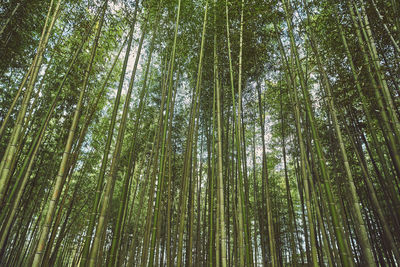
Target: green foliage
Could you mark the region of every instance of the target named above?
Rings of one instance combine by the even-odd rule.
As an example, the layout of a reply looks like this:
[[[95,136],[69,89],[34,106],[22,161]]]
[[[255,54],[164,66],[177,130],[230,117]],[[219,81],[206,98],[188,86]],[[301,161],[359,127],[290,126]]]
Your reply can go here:
[[[209,266],[226,261],[217,258],[223,248],[227,253],[227,266],[240,266],[240,211],[248,216],[245,226],[251,244],[246,243],[255,266],[272,265],[273,251],[277,254],[276,266],[302,266],[311,265],[314,240],[319,265],[334,264],[367,266],[366,242],[370,244],[376,266],[394,266],[399,263],[400,232],[399,193],[400,161],[399,110],[400,58],[392,39],[399,45],[399,4],[395,1],[372,0],[342,1],[277,1],[251,0],[243,2],[244,14],[242,66],[239,66],[241,1],[228,1],[230,38],[234,83],[232,97],[224,1],[208,1],[203,64],[199,67],[204,12],[207,0],[182,0],[176,47],[173,43],[178,0],[109,0],[96,52],[83,99],[83,104],[68,159],[55,214],[50,222],[50,231],[42,261],[43,266],[83,265],[82,253],[91,216],[100,221],[92,212],[102,159],[108,157],[104,182],[99,195],[105,197],[105,190],[111,181],[111,159],[119,141],[123,141],[106,218],[104,242],[96,258],[97,266],[147,266],[149,252],[154,252],[154,266],[175,265],[181,252],[184,266]],[[16,151],[10,165],[10,175],[3,179],[3,166],[0,164],[0,181],[5,183],[4,200],[0,199],[1,266],[31,266],[52,193],[90,59],[103,0],[64,0],[48,42],[28,106],[19,136],[15,132],[28,85],[23,86],[14,108],[10,109],[18,90],[36,54],[50,1],[29,0],[20,1],[8,0],[0,8],[0,123],[4,122],[10,110],[10,117],[0,138],[0,157],[3,164],[13,139],[17,140]],[[104,154],[126,48],[126,40],[137,7],[135,30],[109,155]],[[221,247],[218,193],[219,151],[222,161],[226,247]],[[121,119],[135,56],[140,56],[125,126]],[[221,140],[218,141],[215,68],[218,72],[221,94]],[[29,154],[54,99],[56,102],[35,156]],[[170,89],[174,100],[172,122],[166,115],[166,105],[160,111],[163,91]],[[233,104],[242,103],[242,113],[238,115],[243,132],[237,150]],[[244,202],[243,212],[239,210],[240,172],[243,172]],[[201,77],[198,114],[194,111],[197,76]],[[144,75],[154,34],[154,45],[148,77]],[[143,30],[147,28],[142,53],[138,55],[138,43]],[[175,48],[173,77],[168,76],[172,52]],[[117,140],[117,133],[120,126],[126,127],[124,140]],[[114,238],[120,242],[115,255],[110,251]],[[152,251],[149,243],[154,228],[156,250]],[[364,222],[367,240],[359,229],[358,219]],[[135,126],[140,102],[144,103],[139,122]],[[341,245],[348,248],[351,253],[345,261]],[[28,178],[24,186],[17,177],[20,172]],[[191,120],[199,124],[196,132],[190,132]],[[128,172],[128,195],[124,196],[125,176]],[[7,219],[14,211],[13,223],[7,229]],[[326,190],[326,184],[332,185],[332,200]],[[362,215],[359,219],[353,208],[359,205]],[[182,233],[179,227],[182,215],[186,221]],[[337,219],[328,208],[332,204],[337,210]],[[352,17],[348,3],[360,14]],[[122,222],[118,220],[120,206],[124,210]],[[241,73],[242,92],[239,96],[239,69]],[[32,160],[31,169],[24,168],[24,162]],[[156,195],[160,198],[159,211],[156,207]],[[353,181],[355,186],[353,196],[349,187]],[[343,231],[344,246],[337,231]],[[13,190],[22,195],[18,202]],[[183,246],[179,246],[179,236],[183,236]],[[218,57],[218,67],[215,60],[214,47]],[[67,81],[56,95],[65,77]],[[344,139],[341,147],[338,131]],[[263,163],[263,145],[267,151]],[[339,25],[349,49],[344,44]],[[121,235],[114,234],[121,225]],[[144,99],[139,95],[145,87]],[[153,226],[156,209],[158,218]],[[171,77],[172,87],[167,86]],[[237,165],[241,156],[242,166]]]

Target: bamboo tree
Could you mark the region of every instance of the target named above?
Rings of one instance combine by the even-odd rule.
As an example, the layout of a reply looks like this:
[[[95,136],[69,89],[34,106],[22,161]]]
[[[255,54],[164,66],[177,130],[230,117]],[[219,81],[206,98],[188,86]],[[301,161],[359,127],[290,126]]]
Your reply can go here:
[[[193,137],[195,125],[195,119],[197,116],[197,104],[198,98],[200,94],[200,82],[202,63],[202,45],[200,52],[200,56],[197,75],[196,87],[195,92],[193,95],[194,105],[191,110],[191,114],[190,118],[189,127],[187,134],[187,138],[185,152],[185,161],[183,167],[182,185],[180,214],[179,225],[178,227],[179,231],[178,235],[177,260],[177,266],[182,266],[183,236],[185,222],[186,204],[186,197],[188,189],[188,179],[190,167],[189,166],[191,162],[192,156],[192,151]],[[180,14],[181,6],[181,0],[178,0],[178,8],[175,26],[175,29],[173,45],[171,56],[171,64],[169,72],[169,88],[172,84],[172,76],[175,58],[176,43],[177,37]],[[204,39],[205,27],[203,25],[202,44],[204,43]],[[207,4],[205,14],[204,25],[206,24]]]
[[[155,147],[151,150],[156,152],[152,154],[151,160],[153,165],[149,166],[149,177],[151,177],[150,186],[148,193],[148,205],[146,217],[145,232],[144,231],[142,250],[141,258],[140,262],[144,267],[147,263],[148,257],[148,248],[150,239],[151,223],[151,207],[154,200],[155,188],[155,180],[157,172],[158,164],[159,150],[161,143],[161,134],[163,129],[164,123],[163,124],[164,118],[163,113],[167,95],[167,84],[169,72],[169,69],[165,71],[163,76],[161,86],[161,103],[158,118],[158,130],[155,136]],[[167,59],[166,57],[164,67],[167,65]]]
[[[129,255],[128,256],[128,266],[130,266],[133,264],[135,255],[134,255],[137,243],[138,236],[139,230],[140,225],[135,222],[139,222],[141,218],[142,212],[140,212],[138,221],[134,220],[134,227],[131,228],[135,230],[134,231],[133,238]],[[144,178],[144,179],[148,178],[151,168],[154,157],[153,154],[155,148],[156,150],[158,145],[155,140],[157,139],[157,134],[154,134],[153,141],[152,149],[151,150],[151,154],[149,158],[150,162],[145,171]],[[142,207],[143,205],[145,193],[146,192],[149,185],[149,181],[145,180],[145,184],[139,195],[139,200],[138,207]],[[132,205],[132,210],[134,206],[134,204],[137,202],[133,202]]]
[[[221,267],[227,267],[226,244],[225,219],[224,215],[225,211],[224,200],[223,172],[223,164],[222,157],[223,153],[222,148],[222,128],[221,95],[221,91],[219,82],[218,65],[217,43],[216,22],[216,0],[214,0],[214,23],[215,27],[214,32],[214,79],[216,95],[217,119],[217,136],[218,158],[218,182],[217,182],[219,214],[218,215],[219,232],[221,247],[221,251],[220,255],[221,261]],[[203,30],[203,37],[205,32],[205,28],[206,14],[205,15]]]
[[[315,240],[314,220],[312,214],[311,197],[313,193],[309,188],[309,184],[308,182],[309,178],[309,173],[308,171],[305,147],[301,130],[300,117],[301,119],[300,109],[300,105],[298,97],[294,75],[289,64],[282,42],[279,36],[277,36],[281,56],[281,60],[283,61],[286,66],[285,78],[292,95],[293,95],[294,104],[293,108],[295,117],[296,126],[296,130],[298,141],[300,148],[300,154],[301,170],[302,182],[299,184],[303,184],[306,201],[307,213],[311,243],[311,247],[312,261],[313,266],[318,266],[317,255],[317,250]],[[275,23],[275,30],[278,35],[278,29]]]
[[[163,130],[161,138],[162,145],[161,146],[160,171],[159,170],[157,184],[158,185],[156,199],[156,203],[154,208],[153,221],[153,229],[151,235],[151,242],[149,264],[147,265],[153,266],[154,262],[154,253],[156,244],[157,230],[160,228],[155,226],[160,223],[158,217],[160,210],[161,195],[163,192],[166,163],[167,158],[164,156],[166,155],[165,150],[167,139],[168,139],[167,134],[168,132],[168,137],[171,133],[172,127],[173,112],[174,106],[173,95],[175,95],[174,88],[169,88],[168,93],[166,107],[165,116],[163,113],[164,119],[164,123],[162,127]]]
[[[2,138],[7,125],[7,123],[10,118],[12,113],[27,82],[30,75],[31,75],[33,67],[32,64],[31,64],[28,70],[23,78],[11,105],[8,110],[8,111],[3,120],[0,129],[0,141]],[[43,86],[45,80],[50,69],[50,67],[53,63],[55,55],[56,55],[56,51],[52,50],[54,51],[51,51],[51,56],[47,63],[47,66],[39,85],[37,91],[34,96],[34,103],[30,106],[35,107],[35,103],[38,99],[38,96]],[[64,33],[66,28],[66,25],[64,25],[58,38],[53,48],[58,48],[60,46],[62,39]],[[32,117],[29,113],[28,118]],[[33,110],[33,108],[32,107],[31,110],[31,114]],[[31,119],[27,119],[28,122]]]
[[[41,145],[43,136],[49,122],[52,114],[56,106],[59,96],[76,60],[78,55],[80,54],[82,48],[86,41],[88,34],[86,34],[72,58],[71,62],[67,71],[65,74],[63,79],[57,90],[56,94],[53,98],[52,103],[50,107],[47,112],[46,116],[42,119],[40,128],[33,141],[31,145],[28,153],[24,160],[23,164],[16,177],[16,181],[10,192],[8,196],[6,205],[2,211],[0,219],[3,221],[9,210],[8,207],[12,206],[11,208],[10,215],[8,216],[6,224],[4,224],[6,227],[2,229],[3,239],[7,235],[15,215],[23,193],[26,186],[31,173],[31,169],[35,161],[37,151]],[[93,22],[87,33],[89,33],[94,24]],[[13,197],[17,194],[16,198]],[[5,240],[1,241],[4,242]]]
[[[51,33],[55,23],[60,8],[61,0],[57,1],[56,3],[52,0],[50,4],[44,25],[35,57],[32,63],[30,78],[19,110],[15,124],[12,131],[11,137],[6,149],[6,152],[1,161],[0,166],[0,200],[1,200],[11,175],[10,171],[12,163],[15,159],[17,152],[17,145],[18,141],[21,137],[25,117],[29,101],[31,97],[43,58],[44,53]]]
[[[383,26],[393,45],[397,53],[400,53],[400,49],[399,45],[394,38],[391,32],[386,24],[386,23],[383,22],[383,17],[376,4],[375,0],[371,0],[371,4],[372,3],[380,21],[383,23]]]
[[[346,1],[342,3],[323,3],[288,0],[264,4],[254,1],[134,1],[117,4],[105,1],[34,1],[8,4],[0,26],[0,51],[6,57],[1,63],[0,92],[0,265],[9,266],[228,266],[362,266],[395,266],[399,261],[400,193],[400,142],[398,84],[399,51],[396,39],[399,33],[396,1]],[[134,29],[139,10],[141,30]],[[132,71],[128,81],[124,78],[127,68]],[[209,22],[210,3],[214,17]],[[142,49],[146,49],[146,56],[141,58]],[[131,49],[135,51],[135,59],[131,58]],[[119,59],[123,49],[126,56]]]
[[[285,133],[285,122],[283,114],[283,99],[282,101],[283,95],[282,88],[280,88],[281,92],[280,93],[280,106],[281,128],[281,142],[284,167],[285,180],[286,194],[288,209],[289,216],[290,246],[291,244],[292,261],[293,265],[297,264],[297,256],[295,240],[294,231],[298,232],[297,231],[295,225],[296,220],[295,215],[292,198],[290,188],[288,172],[287,167],[286,150]]]
[[[201,80],[204,43],[205,34],[207,18],[208,4],[208,0],[206,3],[203,22],[203,28],[201,42],[199,61],[197,71],[196,87],[192,95],[192,104],[189,124],[189,128],[187,132],[186,146],[185,153],[185,160],[183,168],[182,187],[181,197],[182,203],[180,211],[179,232],[178,246],[177,265],[181,266],[182,262],[183,244],[183,237],[185,221],[185,216],[187,205],[187,200],[186,195],[188,194],[189,186],[189,176],[191,176],[191,173],[193,157],[196,157],[196,152],[193,147],[193,143],[195,143],[195,149],[196,147],[196,142],[198,134],[197,128],[198,122],[199,101],[201,93]]]
[[[7,123],[11,115],[11,114],[15,107],[20,96],[31,73],[33,68],[32,65],[29,68],[22,81],[15,96],[14,97],[13,101],[7,113],[2,122],[0,130],[0,140],[2,139],[4,132],[6,128]]]
[[[370,175],[369,175],[365,160],[360,152],[359,148],[356,144],[352,135],[349,133],[351,143],[356,153],[357,158],[360,163],[360,167],[363,173],[363,177],[370,195],[371,197],[372,203],[375,209],[382,224],[383,231],[386,238],[396,259],[396,261],[400,262],[399,252],[388,224],[386,219],[383,213],[383,210],[378,200],[373,184],[372,184]],[[349,132],[349,129],[345,123],[346,131]]]
[[[304,74],[301,66],[297,48],[296,48],[293,34],[293,30],[291,26],[291,22],[288,15],[289,1],[284,3],[286,18],[288,25],[289,37],[290,35],[291,48],[294,54],[296,66],[305,102],[306,112],[307,117],[310,123],[311,128],[314,141],[318,157],[318,161],[321,169],[322,175],[323,180],[322,181],[327,198],[329,208],[334,226],[335,233],[337,240],[341,257],[342,263],[345,266],[351,266],[353,263],[346,251],[349,250],[345,247],[347,246],[344,238],[343,227],[340,222],[339,215],[335,203],[334,197],[332,192],[330,179],[322,149],[320,141],[314,121],[314,116],[311,108],[309,92],[307,90],[304,79]]]
[[[172,132],[172,123],[173,113],[174,109],[173,108],[170,116],[172,116],[171,117],[169,121],[169,131],[167,147],[168,173],[168,186],[167,213],[167,224],[166,228],[167,234],[166,240],[167,244],[166,247],[167,267],[173,266],[172,265],[172,263],[173,259],[171,259],[172,255],[171,254],[171,223],[172,215],[171,217],[172,195],[171,197],[172,191],[172,179],[171,181],[172,175],[172,156],[171,152],[172,148],[171,143],[172,135],[171,130]],[[170,105],[174,108],[176,96],[176,89],[175,91],[172,104]]]
[[[246,217],[246,213],[244,204],[244,200],[243,183],[241,166],[242,166],[240,153],[241,155],[240,143],[241,145],[241,136],[240,115],[238,116],[236,115],[241,113],[241,79],[242,81],[241,72],[242,39],[243,25],[243,0],[241,3],[241,27],[240,40],[239,63],[238,88],[239,94],[238,98],[239,100],[238,111],[236,111],[235,97],[233,76],[233,72],[231,55],[229,25],[228,0],[225,1],[226,21],[227,41],[228,47],[228,51],[230,71],[230,79],[232,94],[233,108],[233,112],[235,124],[235,140],[237,152],[238,175],[239,179],[238,184],[239,193],[238,198],[238,216],[239,220],[238,221],[239,224],[238,231],[239,236],[240,264],[244,266],[245,259],[248,265],[253,265],[250,254],[250,241],[248,238],[247,227],[245,226],[247,222]]]
[[[97,182],[96,190],[95,199],[92,206],[91,215],[83,249],[82,255],[82,259],[79,266],[85,267],[87,263],[89,257],[90,245],[97,215],[97,211],[100,200],[101,193],[101,189],[103,185],[104,178],[107,165],[108,157],[110,150],[112,139],[114,129],[123,85],[129,57],[131,47],[133,38],[134,28],[136,23],[136,19],[138,0],[137,0],[135,7],[135,16],[130,28],[130,31],[128,35],[127,48],[124,59],[122,70],[120,77],[117,93],[116,95],[110,122],[109,126],[107,139],[101,164],[99,175]]]
[[[357,224],[356,230],[358,230],[359,236],[361,243],[362,248],[366,261],[369,266],[374,266],[375,264],[373,259],[371,245],[369,241],[364,221],[362,217],[359,200],[356,189],[352,173],[350,169],[348,158],[343,139],[341,130],[339,126],[336,109],[333,98],[332,93],[332,89],[330,84],[329,79],[321,61],[321,60],[313,34],[312,29],[310,29],[309,40],[317,61],[317,65],[322,77],[323,83],[323,87],[327,96],[327,100],[329,109],[331,114],[341,153],[342,156],[348,183],[350,187],[351,202]],[[307,9],[307,19],[310,20],[308,9]]]
[[[213,90],[212,111],[212,135],[211,148],[208,149],[208,161],[209,169],[211,169],[211,173],[209,173],[209,180],[208,187],[210,199],[209,204],[209,237],[208,244],[209,248],[208,255],[209,266],[213,266],[213,252],[215,247],[214,244],[215,235],[214,230],[214,186],[215,178],[214,180],[215,174],[215,136],[215,124],[216,118],[215,120],[216,100],[216,83],[214,82]]]
[[[261,246],[264,264],[268,261],[266,247],[267,247],[266,242],[266,236],[264,236],[263,232],[265,228],[265,224],[264,217],[262,214],[261,210],[265,210],[265,184],[265,180],[263,176],[267,173],[262,169],[261,202],[259,205],[257,213],[258,213],[259,221],[259,228],[260,232]],[[265,140],[263,109],[260,84],[261,83],[257,82],[256,89],[257,89],[258,105],[259,120],[257,121],[260,123],[261,135],[263,150],[263,167],[261,168],[265,168],[264,154],[265,150]],[[255,183],[255,191],[259,192],[258,191],[257,187],[257,183]]]
[[[368,108],[367,104],[367,100],[363,92],[359,78],[359,75],[354,64],[353,57],[351,54],[347,41],[345,37],[344,30],[342,26],[338,20],[337,14],[335,14],[336,21],[344,48],[345,50],[348,62],[351,68],[353,78],[355,82],[356,88],[359,96],[361,100],[363,111],[365,115],[367,124],[367,128],[372,138],[376,151],[381,162],[383,171],[386,177],[390,177],[386,167],[385,168],[386,163],[382,149],[378,145],[378,138],[376,133],[373,129],[372,124],[373,126],[373,121],[372,116]]]
[[[0,35],[2,35],[4,31],[10,22],[12,18],[13,18],[15,14],[18,10],[21,5],[21,3],[17,3],[9,15],[6,21],[2,26],[0,30]],[[1,133],[0,135],[1,137]]]
[[[155,226],[159,219],[158,220],[159,208],[160,210],[161,195],[164,190],[164,181],[165,171],[167,160],[165,149],[169,147],[168,143],[170,142],[172,127],[172,123],[174,111],[174,107],[175,101],[174,101],[176,94],[177,86],[174,88],[172,88],[172,83],[170,83],[168,87],[168,91],[167,104],[165,115],[165,123],[163,127],[163,132],[162,141],[163,143],[161,152],[160,167],[158,181],[159,188],[157,188],[156,204],[154,210],[154,216],[153,227]],[[150,251],[149,266],[153,266],[154,262],[153,262],[155,246],[156,232],[156,228],[153,228]],[[172,76],[172,71],[168,74]]]
[[[52,196],[50,200],[48,209],[46,213],[45,220],[43,224],[40,237],[39,242],[37,246],[36,254],[33,263],[34,267],[41,265],[43,251],[45,247],[45,242],[47,241],[48,235],[55,211],[58,200],[61,193],[66,170],[69,157],[74,139],[75,132],[78,126],[80,114],[84,96],[87,86],[94,59],[96,52],[104,18],[104,15],[107,8],[107,0],[106,0],[102,8],[102,13],[93,44],[89,61],[81,91],[79,97],[78,102],[74,114],[73,119],[64,151],[59,170],[57,175],[55,184],[53,190]]]
[[[157,33],[157,21],[156,19],[153,29],[153,36],[151,41],[147,64],[144,76],[144,83],[140,93],[139,102],[136,113],[134,126],[133,133],[133,141],[130,148],[128,164],[124,179],[124,186],[122,194],[122,200],[118,212],[118,218],[115,231],[113,237],[112,245],[110,250],[111,252],[109,263],[109,266],[117,264],[117,254],[119,250],[121,238],[121,228],[123,227],[122,223],[125,207],[127,203],[127,191],[130,180],[131,174],[133,167],[134,162],[136,159],[136,144],[137,134],[146,95],[147,95],[147,80],[150,66],[152,58],[152,54],[154,49],[154,43],[155,37]]]
[[[376,151],[379,159],[382,166],[382,169],[386,178],[389,179],[391,176],[388,171],[386,165],[387,163],[383,153],[382,148],[378,144],[378,138],[376,133],[373,129],[373,120],[367,105],[367,101],[362,89],[360,80],[359,79],[359,75],[354,64],[352,55],[351,55],[347,41],[344,32],[343,28],[339,21],[338,22],[337,14],[335,14],[336,21],[344,48],[345,50],[348,62],[351,68],[352,74],[356,87],[362,105],[363,111],[365,115],[367,126],[368,131],[371,135],[373,144]],[[398,199],[394,191],[392,186],[388,186],[389,191],[393,202],[396,207],[399,207]],[[380,175],[379,171],[377,175]],[[378,102],[380,101],[378,98]]]
[[[270,199],[268,170],[267,162],[267,158],[265,144],[265,129],[264,127],[265,123],[264,112],[261,100],[261,95],[260,88],[258,88],[259,99],[258,103],[259,115],[259,121],[261,130],[262,148],[262,183],[266,185],[262,190],[265,191],[265,198],[267,214],[267,221],[270,253],[271,257],[271,262],[272,266],[276,266],[278,264],[277,261],[274,227],[272,215],[271,199]]]
[[[400,124],[396,110],[394,106],[393,100],[389,90],[385,76],[382,71],[376,46],[374,38],[373,38],[368,17],[365,9],[365,5],[363,0],[361,0],[361,8],[363,19],[363,21],[357,9],[355,9],[358,16],[367,45],[369,49],[373,65],[375,67],[377,78],[378,76],[378,81],[381,87],[383,97],[386,102],[388,106],[387,108],[387,112],[391,121],[393,125],[393,130],[397,139],[398,145],[400,142]]]
[[[105,233],[106,223],[106,216],[109,209],[109,203],[112,198],[118,167],[122,145],[124,138],[126,126],[126,122],[128,114],[128,110],[130,103],[135,77],[136,72],[143,43],[144,38],[147,32],[147,21],[148,13],[146,19],[142,32],[139,43],[134,65],[132,72],[127,94],[126,95],[121,121],[119,128],[110,168],[110,174],[103,195],[100,207],[100,212],[93,243],[90,254],[89,261],[89,266],[96,266],[96,259],[99,249],[103,247],[103,241],[100,240],[102,235]]]
[[[379,63],[375,62],[377,60],[377,56],[376,49],[373,44],[370,43],[368,39],[373,37],[368,35],[364,29],[364,27],[360,26],[356,20],[356,15],[352,6],[350,2],[347,2],[353,24],[355,28],[360,48],[362,52],[363,58],[366,64],[367,72],[374,90],[375,95],[380,111],[386,135],[389,141],[389,146],[388,146],[390,153],[397,175],[400,175],[400,156],[396,147],[396,143],[398,137],[397,132],[398,130],[397,125],[396,118],[393,113],[393,108],[391,105],[391,100],[388,96],[387,85],[386,85],[384,90],[382,87],[387,82],[381,76]],[[378,79],[381,90],[379,90],[378,85],[373,74],[372,66],[374,66],[376,70],[378,77],[381,77]],[[371,63],[366,50],[365,43],[366,43],[371,55],[372,52],[372,65]],[[389,122],[390,121],[395,122],[393,129]],[[362,35],[367,38],[368,42],[363,40]],[[388,106],[385,106],[385,99]],[[359,18],[360,22],[362,23],[360,16]],[[383,95],[381,92],[379,91],[383,91]]]

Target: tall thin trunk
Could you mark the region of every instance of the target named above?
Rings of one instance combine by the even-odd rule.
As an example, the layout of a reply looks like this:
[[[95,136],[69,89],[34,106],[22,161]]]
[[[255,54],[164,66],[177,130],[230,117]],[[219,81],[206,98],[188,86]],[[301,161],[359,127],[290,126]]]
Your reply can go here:
[[[60,9],[61,0],[58,0],[53,9],[54,0],[51,1],[44,26],[35,57],[32,63],[32,68],[29,81],[22,102],[9,142],[6,149],[6,153],[3,157],[0,164],[0,202],[1,202],[5,193],[5,190],[11,175],[10,171],[12,163],[14,162],[17,152],[17,144],[21,137],[26,113],[28,106],[41,65],[46,47]]]
[[[128,186],[130,182],[131,173],[133,168],[134,163],[136,160],[136,146],[137,134],[140,122],[142,112],[146,94],[147,96],[147,80],[153,53],[155,36],[157,35],[158,21],[156,19],[153,29],[153,36],[151,41],[147,64],[144,76],[144,81],[143,86],[140,92],[139,101],[135,116],[135,120],[133,132],[133,140],[129,152],[128,166],[125,173],[123,191],[121,196],[122,200],[119,207],[116,228],[113,235],[113,239],[111,247],[109,266],[117,265],[117,254],[120,249],[121,235],[123,226],[122,221],[124,213],[125,207],[127,204],[128,190]]]
[[[354,214],[357,225],[356,229],[358,232],[363,253],[367,263],[370,266],[374,266],[375,264],[371,247],[368,237],[364,221],[362,217],[360,206],[360,201],[356,189],[348,158],[343,139],[337,116],[336,108],[332,94],[332,89],[330,84],[329,79],[322,62],[313,33],[311,29],[308,35],[311,46],[316,58],[318,68],[321,74],[323,83],[323,87],[327,96],[328,107],[332,117],[334,127],[339,144],[339,146],[343,160],[344,165],[351,196],[350,200]],[[307,19],[310,20],[308,9],[306,9],[307,13]]]
[[[39,241],[37,248],[35,257],[33,262],[33,266],[36,267],[41,266],[43,250],[45,249],[45,244],[47,240],[50,228],[57,205],[62,189],[64,183],[65,173],[67,166],[70,153],[73,145],[75,132],[78,126],[84,96],[87,86],[94,59],[96,52],[104,18],[105,12],[107,8],[107,0],[106,0],[102,9],[102,13],[93,44],[90,57],[83,84],[79,97],[77,105],[75,109],[73,120],[70,128],[68,137],[59,169],[56,180],[53,190],[52,196],[50,200],[48,209],[46,213],[45,220],[43,224]]]
[[[101,194],[101,190],[103,185],[105,174],[106,169],[111,146],[113,133],[115,128],[116,118],[119,106],[122,89],[126,71],[133,38],[134,29],[136,22],[136,17],[138,6],[138,0],[137,0],[135,8],[135,16],[130,29],[128,36],[127,48],[120,77],[119,84],[117,92],[115,99],[109,126],[108,131],[107,139],[102,160],[98,178],[96,187],[95,198],[93,204],[91,208],[91,214],[87,231],[84,245],[82,255],[82,259],[80,262],[80,267],[86,267],[89,257],[90,247],[92,236],[94,229],[95,223],[97,216],[97,211],[100,200]]]
[[[100,207],[100,212],[98,222],[94,239],[89,258],[89,266],[91,267],[96,266],[96,262],[97,254],[103,247],[104,239],[101,239],[101,237],[105,232],[107,225],[107,218],[106,218],[109,208],[109,204],[112,198],[113,193],[115,184],[120,157],[122,146],[124,139],[126,124],[130,102],[138,64],[144,39],[147,32],[147,21],[148,15],[147,15],[142,32],[140,39],[133,69],[131,75],[131,77],[124,105],[121,121],[119,126],[118,133],[111,163],[110,172],[106,186],[103,194],[102,201]]]
[[[218,213],[219,223],[218,221],[220,234],[219,232],[221,251],[220,255],[221,261],[221,267],[227,267],[226,244],[225,219],[224,215],[225,211],[224,200],[223,171],[223,164],[222,157],[223,153],[222,148],[222,128],[221,95],[221,91],[219,81],[218,66],[218,62],[217,45],[218,47],[216,29],[214,29],[214,80],[216,91],[217,122],[217,129],[218,164],[218,178],[217,182],[219,215]],[[216,1],[214,0],[214,24],[216,24]],[[205,23],[204,28],[203,33],[205,30]]]
[[[300,86],[302,90],[306,109],[306,115],[310,123],[312,135],[314,140],[319,163],[322,174],[322,181],[327,199],[329,208],[334,226],[335,233],[337,240],[341,257],[342,263],[345,266],[353,266],[353,261],[350,255],[348,255],[347,243],[345,239],[343,227],[335,202],[331,186],[330,177],[327,167],[320,140],[319,135],[316,128],[314,116],[310,102],[310,96],[305,81],[304,73],[301,65],[298,51],[295,42],[292,26],[292,22],[289,16],[289,12],[290,2],[286,0],[284,5],[290,40],[292,50],[294,54],[296,67],[300,82]],[[314,261],[317,260],[315,256]]]
[[[289,179],[288,172],[286,154],[286,143],[285,138],[286,130],[284,117],[283,112],[283,95],[282,88],[280,88],[281,92],[280,93],[280,105],[281,127],[281,139],[282,153],[284,165],[285,182],[287,203],[289,216],[289,229],[290,239],[289,237],[290,242],[292,258],[291,260],[294,266],[297,264],[297,254],[295,240],[294,231],[296,230],[294,227],[294,223],[296,219],[291,195]]]
[[[307,165],[308,165],[306,156],[305,145],[303,140],[303,136],[301,130],[300,117],[301,119],[300,107],[294,74],[291,70],[282,42],[279,36],[277,36],[278,41],[279,45],[282,63],[286,65],[286,69],[285,73],[286,81],[291,92],[294,97],[294,102],[293,111],[295,116],[296,130],[298,141],[300,148],[300,154],[301,176],[302,180],[299,184],[304,186],[305,201],[307,210],[307,215],[310,235],[311,243],[311,248],[312,262],[313,266],[318,266],[317,257],[317,251],[315,239],[314,224],[314,220],[312,214],[311,197],[314,192],[310,192],[308,181],[309,174]],[[300,194],[302,195],[303,188],[299,188]],[[278,29],[275,24],[275,30],[278,35]],[[308,242],[306,242],[306,249],[308,245]],[[303,220],[304,224],[305,222],[304,218]]]
[[[240,124],[241,104],[241,84],[242,78],[241,74],[242,70],[242,44],[243,22],[243,0],[241,3],[241,25],[240,38],[239,61],[238,89],[239,93],[238,98],[238,109],[236,109],[236,100],[234,86],[233,71],[231,53],[230,34],[228,4],[228,0],[225,1],[226,25],[226,29],[228,49],[230,80],[232,95],[233,112],[235,124],[235,140],[237,156],[238,176],[238,203],[237,207],[238,221],[238,232],[239,242],[238,249],[240,253],[240,265],[244,266],[246,260],[247,265],[252,266],[250,242],[248,238],[246,212],[246,208],[244,203],[245,195],[244,197],[243,183],[241,155],[241,128]]]

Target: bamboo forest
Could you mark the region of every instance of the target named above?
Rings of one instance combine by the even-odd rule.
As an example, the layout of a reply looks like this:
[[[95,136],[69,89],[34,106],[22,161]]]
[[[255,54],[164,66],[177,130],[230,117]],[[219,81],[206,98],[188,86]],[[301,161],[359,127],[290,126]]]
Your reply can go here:
[[[61,266],[97,267],[142,266],[199,266],[234,267],[339,266],[400,266],[400,1],[394,0],[7,0],[0,1],[0,266],[48,267]]]

